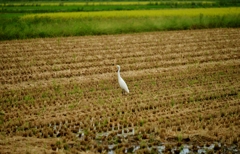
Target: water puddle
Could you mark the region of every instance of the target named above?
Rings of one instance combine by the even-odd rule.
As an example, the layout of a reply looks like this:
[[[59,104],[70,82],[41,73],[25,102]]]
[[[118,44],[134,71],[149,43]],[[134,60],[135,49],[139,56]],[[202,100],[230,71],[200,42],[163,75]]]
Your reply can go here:
[[[236,153],[240,153],[240,151],[236,145],[228,146],[224,145],[220,145],[222,144],[217,142],[211,144],[200,146],[196,146],[189,144],[183,144],[179,146],[175,146],[170,149],[166,149],[166,145],[163,144],[165,143],[159,143],[159,145],[145,145],[143,148],[137,141],[133,143],[129,143],[129,147],[124,147],[124,150],[121,152],[128,153],[134,153],[141,149],[147,148],[149,152],[153,152],[155,153],[162,154],[170,150],[171,150],[171,153],[189,154],[190,153],[206,154],[210,151],[214,153],[214,150],[223,150],[227,152]],[[116,137],[121,138],[124,140],[128,140],[128,137],[134,136],[136,135],[134,127],[123,128],[119,128],[119,125],[117,129],[116,128],[115,130],[113,126],[109,131],[98,133],[96,135],[96,141],[101,144],[103,143],[103,139],[104,137],[108,137],[109,135],[113,135]],[[59,134],[61,137],[62,130],[60,129],[67,127],[68,120],[64,123],[60,122],[56,124],[57,123],[50,123],[49,122],[48,127],[52,129],[54,133],[53,134],[54,137],[59,137]],[[79,126],[81,125],[76,125],[72,126],[73,130],[72,131],[75,135],[78,140],[82,140],[85,138],[86,134],[84,130]],[[117,146],[118,143],[114,144],[109,144],[107,147],[108,154],[115,154],[115,149],[118,145]]]
[[[206,154],[210,151],[214,152],[214,148],[217,144],[220,148],[221,146],[221,144],[219,143],[215,143],[208,146],[205,145],[201,147],[199,146],[196,147],[198,148],[197,152],[192,150],[193,146],[191,145],[181,145],[180,147],[176,147],[176,146],[171,149],[171,153],[189,154],[192,153],[202,154]],[[151,152],[154,150],[154,153],[162,154],[166,152],[167,152],[165,146],[166,145],[161,145],[157,146],[147,147],[148,151]],[[133,153],[138,151],[142,147],[139,145],[133,145],[133,146],[126,148],[125,147],[124,153]],[[224,147],[226,148],[225,151],[229,151],[235,154],[238,154],[240,151],[240,150],[237,149],[237,146],[232,146],[230,147]],[[115,153],[113,149],[116,145],[109,145],[109,149],[108,154],[115,154]]]
[[[184,145],[182,151],[181,149],[180,154],[186,154],[190,153],[189,146],[188,145]]]

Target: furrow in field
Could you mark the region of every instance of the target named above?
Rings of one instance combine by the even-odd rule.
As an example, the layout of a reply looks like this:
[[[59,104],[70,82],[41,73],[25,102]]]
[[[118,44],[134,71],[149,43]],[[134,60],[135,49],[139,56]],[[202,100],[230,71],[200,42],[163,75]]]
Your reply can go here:
[[[139,42],[138,46],[133,46],[128,41],[128,45],[122,45],[121,47],[117,47],[110,49],[105,48],[101,48],[101,46],[97,46],[91,49],[91,48],[84,49],[82,48],[77,48],[75,52],[71,49],[63,49],[55,51],[47,49],[37,50],[36,54],[31,52],[28,53],[24,50],[20,52],[20,54],[13,57],[10,55],[3,54],[4,59],[2,59],[2,63],[9,62],[26,62],[26,59],[31,58],[31,61],[36,61],[35,63],[40,66],[44,64],[40,63],[37,63],[37,61],[42,60],[46,60],[58,57],[59,59],[55,64],[59,62],[67,63],[67,59],[71,60],[71,62],[85,61],[102,60],[107,57],[113,59],[117,56],[121,56],[125,58],[135,56],[144,56],[156,54],[156,52],[160,54],[161,53],[167,54],[170,53],[176,53],[176,51],[181,50],[181,53],[185,52],[186,49],[191,50],[201,49],[206,50],[213,48],[219,48],[236,47],[238,39],[232,40],[223,40],[216,42],[210,42],[212,41],[197,43],[192,43],[186,42],[188,43],[174,44],[169,44],[163,45],[158,42],[151,43],[153,42],[148,42],[148,45],[144,45]],[[137,54],[136,50],[141,54],[141,55]],[[212,43],[216,44],[213,47]],[[87,59],[86,56],[91,56]],[[132,54],[135,53],[135,55]]]
[[[240,105],[238,101],[231,100],[231,96],[229,100],[212,100],[202,101],[199,105],[198,101],[192,104],[184,104],[180,106],[177,104],[169,108],[167,107],[161,107],[148,106],[138,109],[138,106],[142,106],[140,105],[133,107],[125,107],[125,111],[121,109],[111,113],[108,108],[104,109],[99,109],[99,111],[94,111],[90,113],[88,112],[81,111],[81,114],[78,114],[79,111],[68,111],[62,114],[56,114],[51,116],[50,119],[47,115],[43,116],[38,116],[38,118],[33,121],[29,119],[26,121],[30,121],[32,126],[37,127],[45,127],[50,125],[48,124],[53,124],[66,123],[66,121],[69,121],[68,125],[75,125],[81,123],[83,129],[91,129],[91,123],[98,123],[105,120],[103,119],[108,119],[116,124],[117,122],[121,127],[124,125],[124,121],[127,120],[130,125],[137,126],[143,118],[146,123],[145,125],[156,123],[159,128],[172,127],[192,123],[196,124],[196,121],[199,121],[199,119],[207,119],[212,118],[207,115],[213,116],[211,117],[216,117],[216,113],[211,112],[214,108],[216,112],[220,112],[224,107],[225,109],[227,103],[228,110],[236,109],[235,106]],[[100,113],[104,110],[110,112],[106,115],[103,115]],[[101,131],[105,127],[109,126],[100,127],[96,128],[96,131]],[[182,123],[181,120],[176,120],[180,117],[185,118],[185,119]],[[19,128],[25,121],[16,124]],[[117,117],[122,116],[124,120],[119,120]],[[15,126],[11,124],[12,127],[12,131],[14,131]],[[129,108],[130,109],[134,110],[134,112],[129,112]],[[205,106],[204,104],[208,104],[211,102],[210,107],[209,105]],[[191,117],[186,118],[187,114]],[[89,121],[90,119],[92,119],[90,124]],[[186,109],[184,110],[178,110],[180,109]],[[98,116],[92,116],[96,114]],[[185,129],[181,127],[180,129]]]
[[[238,81],[238,75],[228,77],[224,76],[221,78],[218,77],[218,82],[214,81],[216,76],[210,76],[203,79],[194,78],[194,82],[190,81],[187,77],[187,75],[184,79],[180,79],[182,84],[176,86],[176,81],[172,81],[173,86],[170,83],[171,81],[159,83],[157,87],[152,84],[145,84],[153,81],[146,80],[136,89],[134,86],[132,89],[133,93],[132,96],[132,100],[129,100],[131,104],[132,101],[149,102],[159,100],[164,101],[168,100],[169,101],[177,100],[182,102],[187,101],[201,100],[205,98],[208,99],[212,97],[218,97],[218,95],[227,95],[232,93],[228,89],[234,89],[237,91],[239,90],[239,86],[233,87],[234,83]],[[114,102],[114,100],[109,99],[109,96],[115,96],[118,90],[114,90],[108,91],[107,90],[105,94],[101,92],[102,89],[93,92],[87,91],[83,94],[77,95],[81,97],[87,94],[87,101],[85,102],[92,103],[98,103],[102,101],[105,103]],[[156,92],[156,95],[159,90],[162,93],[155,96],[155,98],[157,100],[146,99],[148,100],[142,100],[137,98],[139,93],[141,93],[141,91],[145,91],[145,89],[152,89],[144,95],[151,95],[152,92]],[[72,99],[68,102],[65,101],[65,97],[60,96],[56,95],[56,96],[49,94],[47,95],[56,98],[58,102],[63,102],[60,104],[69,104],[73,103],[71,101],[77,101],[82,98],[76,99]],[[24,100],[27,95],[27,93],[21,97],[18,97],[19,104],[24,104],[24,102],[29,102],[26,100]],[[41,102],[41,96],[36,96],[32,95],[36,99],[33,99],[37,102]],[[69,89],[60,89],[63,91],[69,91]],[[205,91],[208,95],[202,93],[199,91]],[[70,93],[64,94],[69,98]],[[43,107],[39,106],[37,110]],[[168,90],[162,90],[167,88],[168,86]],[[160,99],[156,97],[164,97]],[[229,87],[226,89],[222,87],[224,87]],[[109,100],[106,102],[103,100]],[[33,112],[36,112],[32,108]],[[49,104],[47,105],[51,105],[50,101]],[[55,103],[52,105],[56,105]],[[174,93],[174,95],[171,94]]]
[[[17,81],[13,81],[25,76],[25,80],[37,80],[40,78],[38,77],[47,79],[53,77],[53,78],[64,77],[87,75],[95,73],[107,73],[113,71],[108,65],[112,65],[112,63],[107,64],[107,62],[103,62],[103,70],[95,69],[99,67],[96,62],[95,65],[96,65],[94,69],[94,64],[86,66],[78,65],[56,65],[48,67],[43,67],[38,69],[37,67],[30,69],[14,69],[2,71],[3,78],[2,76],[0,79],[1,82],[4,83],[8,81],[11,82],[19,82]],[[194,63],[201,63],[205,62],[218,61],[232,59],[239,59],[239,55],[237,53],[238,49],[232,50],[230,51],[228,50],[221,52],[221,56],[219,53],[214,53],[214,49],[213,52],[207,51],[205,55],[200,53],[205,53],[202,51],[198,52],[189,54],[178,54],[176,57],[176,54],[168,56],[152,56],[145,59],[140,58],[140,61],[135,59],[133,60],[125,60],[129,64],[128,68],[134,70],[135,70],[153,67],[168,67],[174,65],[182,65]],[[138,62],[136,69],[136,64]]]
[[[92,43],[92,44],[96,45],[93,47],[89,47],[85,49],[83,48],[78,48],[73,52],[71,48],[66,48],[65,44],[60,47],[56,51],[56,49],[52,50],[47,47],[44,46],[46,45],[40,45],[38,46],[43,46],[43,48],[39,50],[37,46],[36,55],[30,48],[29,53],[23,49],[19,48],[19,43],[17,44],[20,55],[17,55],[13,57],[8,57],[11,55],[6,55],[4,59],[3,60],[3,65],[5,61],[26,61],[26,59],[32,57],[31,59],[39,60],[40,59],[49,59],[57,57],[66,59],[66,57],[72,57],[72,55],[78,56],[85,55],[83,56],[90,55],[97,55],[104,53],[109,52],[113,54],[122,53],[120,54],[128,53],[132,51],[136,50],[136,47],[141,50],[148,49],[152,49],[150,48],[156,46],[159,48],[159,52],[161,50],[165,51],[167,49],[180,49],[183,47],[187,47],[195,49],[199,46],[201,48],[209,45],[212,46],[212,42],[216,44],[212,47],[223,48],[227,46],[227,45],[232,46],[236,46],[237,44],[238,38],[229,40],[224,38],[219,38],[212,40],[211,39],[205,40],[203,38],[203,42],[197,43],[196,42],[195,37],[192,41],[192,43],[187,40],[187,42],[183,43],[184,42],[180,39],[178,43],[169,41],[170,40],[164,40],[168,43],[164,44],[161,44],[161,42],[148,40],[145,44],[139,40],[135,41],[137,46],[133,45],[131,41],[126,41],[125,44],[119,46],[113,45],[114,46],[109,48],[114,50],[112,50],[108,51],[108,49],[104,47],[103,48],[101,42],[100,44]],[[41,57],[33,57],[37,55]],[[156,35],[156,37],[162,37],[157,35]],[[46,46],[50,46],[52,45],[50,44]],[[145,54],[149,53],[149,51],[145,53]],[[55,46],[55,44],[54,44],[51,46]],[[9,53],[15,53],[13,52],[15,51],[11,52]],[[96,38],[96,42],[98,41]],[[42,42],[40,43],[44,43],[46,42]],[[71,44],[68,45],[71,46]],[[173,50],[168,50],[171,51]],[[40,53],[43,52],[42,54]],[[4,53],[3,56],[5,55]]]
[[[238,67],[239,65],[239,60],[228,60],[223,63],[221,62],[216,62],[197,64],[185,65],[181,66],[177,66],[165,68],[159,68],[147,69],[136,71],[134,71],[134,73],[129,72],[122,73],[125,78],[128,78],[128,76],[132,76],[133,80],[135,77],[149,75],[153,75],[171,72],[176,73],[180,70],[185,71],[192,67],[194,68],[195,67],[204,71],[206,70],[205,67],[216,68],[221,69],[220,68],[223,67],[228,67],[229,64]],[[59,83],[82,83],[90,81],[98,81],[104,79],[109,80],[115,80],[116,78],[116,74],[114,73],[107,73],[103,74],[89,75],[83,76],[71,77],[71,81],[67,78],[55,78],[54,82]],[[53,81],[45,79],[46,80],[40,80],[34,81],[31,83],[26,84],[26,82],[22,82],[14,84],[3,84],[1,88],[2,90],[5,89],[17,88],[22,88],[26,89],[37,86],[40,87],[45,87],[53,84]],[[169,75],[171,76],[175,76],[170,73]],[[222,66],[219,68],[218,67],[218,66]]]

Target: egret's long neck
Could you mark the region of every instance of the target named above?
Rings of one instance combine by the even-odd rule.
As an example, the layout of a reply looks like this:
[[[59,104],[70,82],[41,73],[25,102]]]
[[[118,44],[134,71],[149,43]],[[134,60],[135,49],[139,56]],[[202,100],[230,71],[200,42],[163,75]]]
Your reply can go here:
[[[121,78],[120,73],[120,68],[118,68],[118,79],[120,79]]]

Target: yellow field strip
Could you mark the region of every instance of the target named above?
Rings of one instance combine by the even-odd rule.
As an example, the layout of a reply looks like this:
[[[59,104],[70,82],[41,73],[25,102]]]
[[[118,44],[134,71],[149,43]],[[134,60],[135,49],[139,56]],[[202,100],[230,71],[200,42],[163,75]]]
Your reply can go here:
[[[88,12],[73,12],[61,13],[63,12],[57,13],[45,13],[31,14],[22,16],[22,19],[25,19],[37,17],[41,17],[60,18],[84,18],[88,17],[93,18],[107,18],[116,17],[114,18],[123,17],[151,17],[172,16],[190,16],[188,17],[199,16],[200,14],[205,15],[211,16],[222,15],[229,15],[240,14],[240,7],[231,7],[227,8],[211,8],[183,9],[174,9],[154,10],[138,10],[126,11],[128,10],[120,11],[108,11]]]

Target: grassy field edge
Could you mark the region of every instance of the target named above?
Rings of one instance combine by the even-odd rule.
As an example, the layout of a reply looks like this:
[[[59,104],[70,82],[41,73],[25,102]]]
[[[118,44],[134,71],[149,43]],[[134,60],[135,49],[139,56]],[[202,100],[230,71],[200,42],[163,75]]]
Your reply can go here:
[[[132,17],[110,18],[98,18],[100,19],[92,18],[70,19],[60,19],[58,18],[54,19],[47,17],[36,17],[31,19],[23,20],[17,18],[5,19],[1,25],[0,30],[0,40],[25,39],[31,38],[48,37],[80,36],[89,35],[102,35],[127,33],[144,32],[154,31],[171,30],[201,29],[206,28],[231,28],[240,27],[240,14],[232,15],[223,15],[209,16],[201,14],[198,16],[191,17],[189,16],[174,16],[152,17]]]

